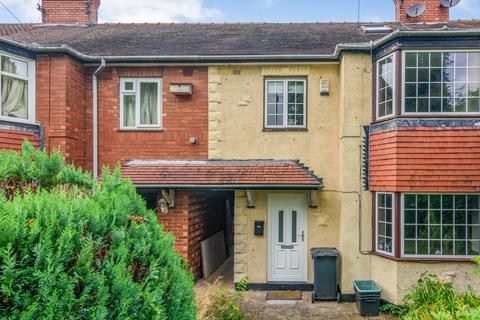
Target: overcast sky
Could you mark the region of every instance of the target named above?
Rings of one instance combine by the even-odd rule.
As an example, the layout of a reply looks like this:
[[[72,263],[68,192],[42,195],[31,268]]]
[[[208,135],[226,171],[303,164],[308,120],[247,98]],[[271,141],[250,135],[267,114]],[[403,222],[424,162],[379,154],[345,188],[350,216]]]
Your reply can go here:
[[[304,22],[327,21],[357,21],[357,0],[200,0],[101,0],[100,13],[100,22]],[[391,21],[394,17],[393,0],[361,0],[361,21]],[[0,0],[23,22],[41,22],[40,13],[36,10],[39,0]],[[451,10],[451,19],[480,19],[480,0],[461,0],[461,4]],[[4,23],[16,22],[15,18],[4,8],[0,5],[0,21]]]

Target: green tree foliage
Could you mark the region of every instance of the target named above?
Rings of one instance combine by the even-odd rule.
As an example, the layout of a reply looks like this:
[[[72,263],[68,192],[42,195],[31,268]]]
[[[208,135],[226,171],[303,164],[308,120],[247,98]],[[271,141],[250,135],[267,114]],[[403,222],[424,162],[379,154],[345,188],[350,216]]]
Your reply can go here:
[[[183,259],[173,250],[173,236],[163,232],[153,212],[147,210],[143,201],[132,184],[121,177],[118,169],[111,174],[108,170],[103,170],[101,181],[95,181],[86,173],[66,165],[58,152],[50,156],[33,148],[30,144],[24,142],[21,153],[0,151],[0,279],[0,319],[195,319],[195,312],[192,275],[185,270]]]

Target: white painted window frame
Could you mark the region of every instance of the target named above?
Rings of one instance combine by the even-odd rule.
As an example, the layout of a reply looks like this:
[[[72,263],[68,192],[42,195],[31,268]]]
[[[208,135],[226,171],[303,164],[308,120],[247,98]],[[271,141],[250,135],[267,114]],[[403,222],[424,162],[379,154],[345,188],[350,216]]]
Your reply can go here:
[[[405,224],[404,220],[405,216],[404,214],[405,206],[404,207],[405,201],[405,195],[454,195],[452,196],[459,195],[468,195],[466,196],[473,195],[478,196],[480,193],[441,193],[409,192],[407,193],[401,193],[401,206],[400,213],[401,217],[400,234],[401,234],[400,243],[401,258],[421,258],[430,259],[434,258],[443,259],[470,259],[474,257],[474,255],[429,255],[407,254],[404,253],[404,238],[405,240],[404,229]],[[453,235],[452,241],[455,241],[455,235]],[[455,224],[453,222],[452,226],[455,228]],[[417,225],[417,223],[414,224]],[[465,225],[468,226],[468,224]]]
[[[405,80],[406,58],[406,54],[409,53],[442,52],[440,53],[451,52],[457,53],[467,52],[465,53],[474,52],[480,52],[480,50],[476,49],[431,49],[409,50],[402,50],[401,76],[402,79],[401,84],[401,111],[402,115],[413,116],[436,116],[440,115],[445,116],[476,116],[480,115],[480,112],[405,112]],[[431,67],[429,65],[429,70]],[[418,91],[417,94],[418,97]]]
[[[377,192],[375,195],[375,251],[379,253],[394,257],[396,252],[395,253],[396,243],[396,225],[395,221],[396,219],[396,211],[395,194],[391,192]],[[392,252],[387,251],[379,249],[378,242],[378,236],[379,236],[378,232],[379,216],[378,212],[379,208],[379,195],[390,195],[392,198],[392,219],[391,223],[392,227]]]
[[[391,54],[386,56],[376,61],[376,83],[375,102],[376,110],[375,115],[377,120],[387,119],[395,116],[397,107],[397,82],[396,78],[397,74],[396,53]],[[379,96],[380,90],[379,86],[380,82],[380,63],[388,58],[392,58],[393,70],[392,99],[392,103],[393,105],[391,114],[387,114],[383,116],[379,116],[379,112],[380,100],[379,102],[380,94]]]
[[[120,129],[129,130],[135,130],[162,129],[163,110],[162,95],[163,97],[162,82],[162,78],[155,78],[127,77],[123,78],[123,76],[120,80],[120,103],[119,107],[120,117]],[[158,87],[157,94],[157,103],[158,101],[157,110],[157,121],[158,125],[150,125],[140,124],[140,83],[156,83]],[[135,95],[135,126],[124,126],[124,96]],[[133,90],[125,90],[124,86],[126,82],[133,82],[134,86]]]
[[[303,78],[280,78],[270,77],[266,79],[265,78],[264,87],[264,127],[274,129],[299,128],[307,128],[307,79]],[[288,125],[288,82],[292,81],[299,82],[303,82],[304,86],[303,94],[304,96],[304,115],[303,113],[304,120],[303,125]],[[279,82],[283,82],[284,90],[283,111],[283,125],[268,125],[267,118],[268,120],[268,82]]]
[[[0,51],[0,59],[3,59],[4,56],[27,63],[27,76],[22,76],[5,72],[0,69],[0,95],[1,93],[2,77],[3,75],[14,78],[27,81],[27,111],[28,115],[27,119],[5,116],[1,115],[1,108],[0,111],[0,120],[21,123],[35,123],[36,119],[36,61],[2,51]],[[0,104],[1,102],[1,96],[0,98]],[[0,65],[1,67],[1,60]]]

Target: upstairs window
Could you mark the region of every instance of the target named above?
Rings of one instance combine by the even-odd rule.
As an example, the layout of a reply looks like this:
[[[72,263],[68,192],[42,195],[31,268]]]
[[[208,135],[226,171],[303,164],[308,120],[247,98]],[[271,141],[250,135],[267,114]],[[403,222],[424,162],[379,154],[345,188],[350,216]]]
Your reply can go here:
[[[378,61],[377,64],[377,119],[393,116],[395,112],[395,60],[393,55],[391,55]]]
[[[265,81],[265,104],[266,108],[265,113],[265,128],[306,128],[306,79],[269,79]]]
[[[0,118],[6,120],[10,121],[33,122],[35,118],[34,111],[35,66],[33,61],[0,53]]]
[[[480,52],[404,52],[404,91],[403,113],[407,114],[420,113],[428,114],[437,113],[471,114],[480,112]]]
[[[120,104],[120,127],[124,129],[147,128],[161,128],[161,116],[162,112],[161,107],[161,79],[143,78],[123,78],[120,82],[121,89]]]

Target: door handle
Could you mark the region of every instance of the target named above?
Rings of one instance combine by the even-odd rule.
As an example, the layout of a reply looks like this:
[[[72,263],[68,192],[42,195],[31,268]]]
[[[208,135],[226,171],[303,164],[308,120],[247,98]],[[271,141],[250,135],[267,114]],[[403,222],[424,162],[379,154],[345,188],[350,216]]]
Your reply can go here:
[[[303,229],[301,234],[302,242],[304,242],[304,233]]]

